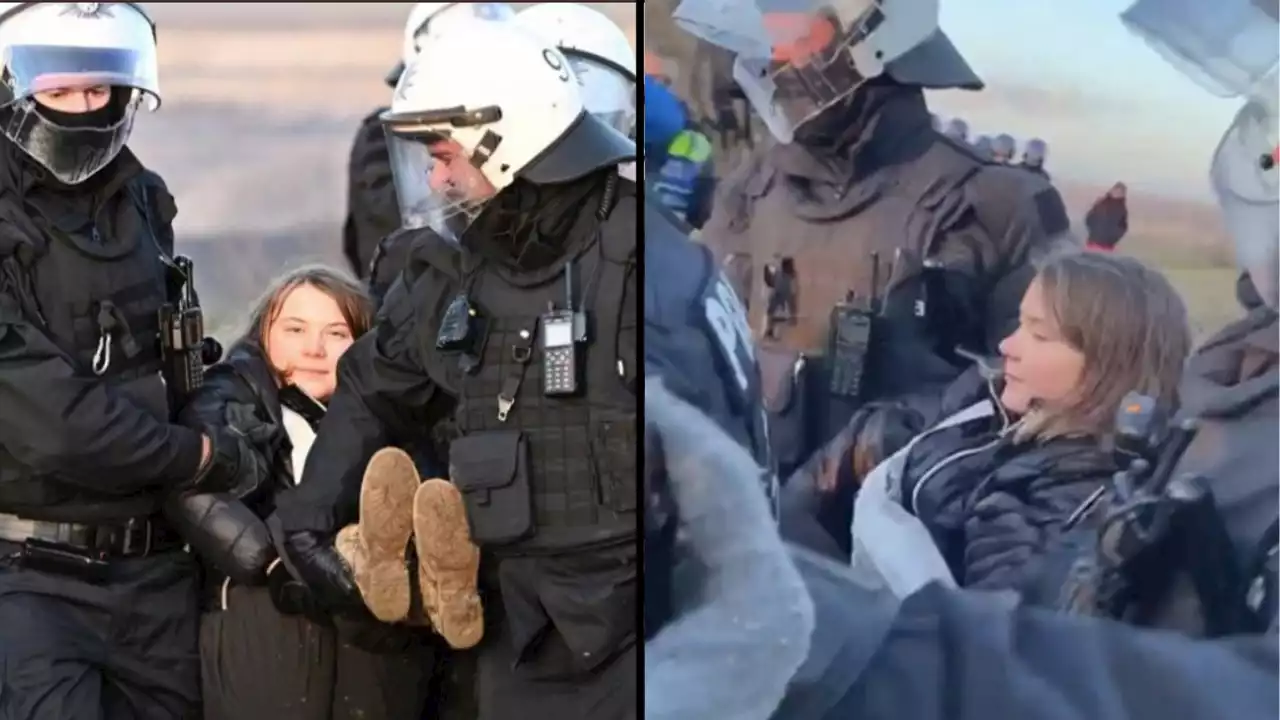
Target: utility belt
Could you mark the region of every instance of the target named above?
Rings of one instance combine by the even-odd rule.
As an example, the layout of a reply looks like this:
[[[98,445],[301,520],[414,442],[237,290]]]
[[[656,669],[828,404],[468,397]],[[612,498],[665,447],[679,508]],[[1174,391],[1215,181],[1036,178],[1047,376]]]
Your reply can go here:
[[[112,561],[141,558],[181,549],[185,544],[181,537],[160,520],[151,518],[135,518],[112,524],[80,524],[29,520],[0,513],[0,540],[21,546],[9,558],[19,568],[67,576],[94,583],[105,581]]]

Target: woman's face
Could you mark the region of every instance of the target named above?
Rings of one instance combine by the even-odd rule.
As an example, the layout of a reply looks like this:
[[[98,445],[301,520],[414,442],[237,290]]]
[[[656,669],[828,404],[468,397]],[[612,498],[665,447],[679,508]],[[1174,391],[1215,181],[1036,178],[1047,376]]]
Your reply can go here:
[[[82,88],[70,88],[39,92],[34,95],[37,102],[41,105],[57,112],[72,114],[82,114],[99,110],[106,106],[111,97],[111,88],[106,84]]]
[[[268,331],[267,344],[268,358],[274,369],[280,373],[286,383],[292,383],[312,397],[326,402],[336,389],[336,369],[338,360],[353,342],[352,332],[336,301],[323,291],[310,285],[301,285],[288,293]]]
[[[1006,383],[1000,401],[1013,414],[1025,414],[1035,403],[1047,408],[1062,407],[1072,402],[1084,371],[1084,355],[1063,340],[1045,302],[1040,282],[1036,280],[1029,286],[1021,304],[1019,326],[1016,331],[1001,342],[999,349],[1004,358]]]

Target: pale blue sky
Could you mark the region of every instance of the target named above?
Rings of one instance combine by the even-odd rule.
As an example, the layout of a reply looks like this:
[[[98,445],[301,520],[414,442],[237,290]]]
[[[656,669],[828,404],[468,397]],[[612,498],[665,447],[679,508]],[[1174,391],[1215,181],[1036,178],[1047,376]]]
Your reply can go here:
[[[1118,17],[1130,0],[941,0],[943,28],[989,86],[983,93],[942,92],[931,95],[931,104],[940,115],[966,117],[974,129],[985,133],[1009,132],[1021,140],[1037,134],[1050,143],[1052,171],[1066,178],[1100,183],[1123,179],[1137,188],[1192,197],[1208,197],[1206,173],[1210,154],[1241,102],[1214,98],[1177,72],[1122,25]]]

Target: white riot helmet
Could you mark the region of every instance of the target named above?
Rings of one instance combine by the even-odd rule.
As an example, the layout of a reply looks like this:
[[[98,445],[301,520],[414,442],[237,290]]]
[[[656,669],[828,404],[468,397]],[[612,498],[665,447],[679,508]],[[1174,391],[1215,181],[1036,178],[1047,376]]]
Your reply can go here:
[[[519,178],[534,184],[565,183],[636,158],[635,143],[586,112],[574,71],[562,52],[515,24],[472,20],[434,28],[408,66],[397,88],[391,107],[381,118],[387,133],[393,175],[405,228],[427,227],[455,243],[490,202]]]
[[[63,183],[71,185],[85,181],[110,163],[128,142],[138,107],[144,104],[152,112],[160,105],[154,24],[139,4],[133,3],[0,3],[0,57],[3,63],[3,82],[0,86],[0,132]],[[100,112],[60,112],[41,103],[60,91],[85,90],[97,86],[110,86],[111,98]]]
[[[1210,179],[1234,247],[1238,266],[1248,272],[1263,301],[1277,309],[1280,292],[1280,171],[1276,166],[1280,132],[1280,88],[1277,81],[1277,68],[1280,64],[1280,15],[1277,0],[1137,0],[1120,16],[1127,27],[1154,48],[1175,67],[1212,94],[1222,97],[1242,97],[1247,100],[1225,133],[1211,158]]]
[[[515,18],[515,10],[508,3],[466,2],[421,2],[414,6],[405,25],[401,60],[407,66],[420,50],[423,39],[430,33],[438,29],[442,29],[455,20],[468,21],[472,20],[505,21]]]
[[[584,102],[589,112],[627,136],[634,130],[636,117],[636,63],[634,50],[625,32],[603,13],[580,4],[570,3],[562,4],[542,3],[517,13],[516,21],[529,31],[558,47],[570,61],[581,82]]]
[[[394,88],[406,66],[418,52],[422,39],[429,31],[455,19],[462,18],[502,21],[511,20],[515,15],[514,9],[506,3],[462,2],[422,2],[414,5],[404,26],[400,61],[386,77],[387,82]]]
[[[901,84],[932,89],[981,89],[984,85],[939,27],[939,0],[682,0],[673,17],[682,29],[735,55],[733,77],[752,106],[778,141],[790,143],[797,129],[852,94],[867,81],[884,75]]]

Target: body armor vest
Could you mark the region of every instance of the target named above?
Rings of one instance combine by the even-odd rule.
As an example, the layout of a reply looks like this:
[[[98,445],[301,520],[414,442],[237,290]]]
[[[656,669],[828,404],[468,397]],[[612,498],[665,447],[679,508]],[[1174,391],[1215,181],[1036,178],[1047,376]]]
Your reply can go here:
[[[483,267],[471,284],[470,301],[487,323],[487,335],[478,354],[479,366],[470,373],[449,372],[458,402],[455,413],[457,438],[450,445],[451,477],[467,499],[469,513],[491,502],[507,519],[526,510],[524,498],[504,502],[499,495],[507,487],[527,482],[532,526],[527,532],[515,531],[508,541],[490,544],[477,540],[486,549],[509,554],[539,554],[615,543],[636,534],[636,328],[639,313],[635,295],[635,238],[606,230],[568,261],[576,291],[575,307],[587,311],[588,341],[577,345],[581,392],[568,398],[544,395],[540,315],[552,306],[563,310],[567,290],[564,270],[540,285],[516,287],[491,269]],[[625,197],[613,213],[634,213],[633,200]],[[499,395],[513,400],[508,413],[500,418]],[[483,535],[483,521],[472,514],[472,535]]]
[[[168,227],[177,211],[167,191],[149,187],[141,176],[129,181],[115,197],[108,198],[101,213],[114,212],[113,243],[104,244],[95,220],[71,214],[55,214],[30,201],[5,210],[6,220],[14,211],[26,214],[27,241],[1,256],[6,283],[16,286],[26,318],[44,332],[72,361],[81,377],[98,377],[165,422],[171,419],[161,369],[158,311],[168,298],[167,273],[172,247],[172,235],[155,230]],[[64,517],[59,508],[101,505],[102,497],[53,477],[38,477],[17,463],[0,447],[0,511],[31,518],[88,522],[98,518]],[[120,517],[142,514],[131,509]],[[7,204],[18,202],[12,196],[2,200]]]
[[[981,164],[945,146],[934,146],[942,173],[912,172],[912,166],[890,166],[857,183],[833,202],[819,201],[813,205],[797,204],[789,180],[764,156],[743,185],[741,207],[726,208],[732,217],[727,232],[717,239],[722,261],[732,256],[738,264],[747,263],[752,278],[767,264],[786,257],[794,258],[800,315],[794,324],[780,325],[778,345],[801,353],[825,346],[829,310],[852,292],[863,298],[888,296],[899,286],[917,280],[927,259],[957,270],[977,271],[977,258],[958,256],[966,248],[938,242],[952,224],[959,220],[967,209],[960,187],[982,169]],[[747,301],[753,328],[764,328],[767,289],[759,285],[738,290],[753,293]],[[877,288],[871,287],[873,253],[880,265]]]

